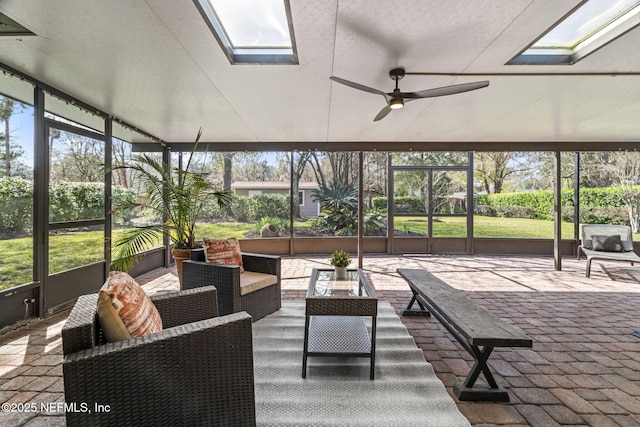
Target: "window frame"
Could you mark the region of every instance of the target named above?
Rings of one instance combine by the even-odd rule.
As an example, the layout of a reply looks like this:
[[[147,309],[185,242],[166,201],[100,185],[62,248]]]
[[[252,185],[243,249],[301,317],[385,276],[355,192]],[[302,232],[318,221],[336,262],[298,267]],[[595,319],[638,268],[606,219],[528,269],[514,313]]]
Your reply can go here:
[[[565,15],[533,42],[509,61],[506,65],[572,65],[615,40],[640,25],[640,3],[630,7],[604,25],[584,32],[572,46],[538,46],[537,44],[553,31],[566,24],[569,19],[584,6],[588,3],[584,0]]]
[[[263,65],[274,64],[285,64],[298,65],[298,58],[289,0],[283,0],[291,44],[291,48],[277,48],[273,47],[257,48],[236,48],[228,37],[223,25],[215,12],[212,4],[207,0],[192,0],[213,34],[218,43],[232,65],[239,64],[259,64]]]

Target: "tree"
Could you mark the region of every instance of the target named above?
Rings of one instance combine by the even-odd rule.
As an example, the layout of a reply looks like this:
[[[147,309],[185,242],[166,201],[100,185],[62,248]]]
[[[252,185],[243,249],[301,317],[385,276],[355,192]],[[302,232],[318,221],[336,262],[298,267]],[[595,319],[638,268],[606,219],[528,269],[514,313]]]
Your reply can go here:
[[[616,183],[621,189],[621,197],[628,209],[630,224],[634,233],[640,232],[640,152],[616,152],[611,154],[612,162],[604,167],[615,177]]]
[[[293,214],[294,218],[300,218],[301,216],[299,203],[297,203],[299,190],[299,183],[303,176],[305,171],[306,167],[310,160],[311,154],[310,152],[302,152],[296,157],[296,161],[293,167],[292,186],[291,193],[294,201],[293,206]]]
[[[112,162],[114,166],[120,166],[125,165],[127,160],[131,156],[130,146],[129,144],[121,140],[113,138],[112,147]],[[123,168],[122,169],[118,168],[118,169],[113,170],[113,176],[112,178],[114,185],[129,188],[131,187],[131,172]]]
[[[516,172],[516,169],[511,166],[510,162],[516,157],[517,153],[513,152],[479,152],[475,154],[475,170],[476,176],[482,183],[484,190],[488,193],[502,193],[503,186],[507,177]]]
[[[52,134],[50,143],[52,147],[51,177],[60,181],[77,182],[102,182],[104,179],[104,173],[102,167],[104,163],[104,142],[102,141],[66,132],[60,132],[59,136]]]
[[[232,174],[232,164],[235,153],[231,152],[222,153],[223,157],[223,191],[227,192],[231,192]]]
[[[10,120],[13,114],[19,111],[22,105],[7,97],[0,96],[0,121],[2,124],[2,134],[0,134],[0,141],[2,141],[4,150],[3,149],[2,158],[4,162],[4,176],[12,176],[13,172],[12,162],[20,156],[25,152],[17,147],[13,147],[11,143],[10,124]]]
[[[310,162],[316,177],[319,186],[331,186],[338,183],[345,185],[352,183],[357,182],[357,153],[347,152],[328,152],[324,153],[311,153]]]
[[[363,178],[364,192],[366,199],[366,205],[371,207],[371,198],[386,195],[387,193],[387,154],[379,152],[369,152],[364,155],[364,163],[363,168],[364,174]]]

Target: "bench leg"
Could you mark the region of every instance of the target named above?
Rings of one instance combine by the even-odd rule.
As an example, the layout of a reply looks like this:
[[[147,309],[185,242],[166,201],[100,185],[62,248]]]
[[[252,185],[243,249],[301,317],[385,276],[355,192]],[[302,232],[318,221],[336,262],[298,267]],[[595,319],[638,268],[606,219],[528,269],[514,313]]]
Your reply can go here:
[[[587,262],[585,275],[588,279],[590,276],[591,263],[592,259],[590,258],[589,258],[588,257]]]
[[[412,289],[413,295],[409,303],[405,309],[402,313],[403,316],[421,316],[430,317],[431,313],[426,309],[425,305],[421,302],[417,293]],[[412,309],[413,305],[417,302],[421,310]]]
[[[489,347],[485,346],[482,350],[476,346],[471,346],[473,355],[476,360],[464,383],[455,383],[453,390],[460,401],[478,401],[509,402],[508,392],[497,384],[487,365],[487,361],[494,347]],[[481,372],[483,373],[489,386],[474,386]]]

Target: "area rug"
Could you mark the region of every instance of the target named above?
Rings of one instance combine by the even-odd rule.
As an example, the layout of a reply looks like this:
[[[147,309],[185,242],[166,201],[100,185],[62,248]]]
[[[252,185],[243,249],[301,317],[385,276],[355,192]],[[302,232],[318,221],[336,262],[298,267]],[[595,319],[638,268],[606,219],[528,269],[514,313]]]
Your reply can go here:
[[[389,303],[379,302],[375,380],[369,380],[369,360],[365,358],[347,357],[309,357],[306,380],[302,378],[302,352],[304,337],[304,302],[284,302],[281,310],[254,323],[254,362],[256,389],[256,416],[258,426],[469,426],[467,419],[462,415],[414,341]]]

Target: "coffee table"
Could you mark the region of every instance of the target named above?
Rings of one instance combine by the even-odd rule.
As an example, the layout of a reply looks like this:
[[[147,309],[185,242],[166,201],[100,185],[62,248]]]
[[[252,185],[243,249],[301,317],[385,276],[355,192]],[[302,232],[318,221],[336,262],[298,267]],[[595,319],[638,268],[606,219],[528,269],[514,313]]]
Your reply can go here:
[[[338,279],[333,269],[313,269],[306,297],[306,313],[303,358],[302,377],[306,379],[307,358],[319,356],[366,357],[370,359],[370,379],[374,379],[375,367],[375,350],[376,322],[378,301],[372,288],[361,269],[348,269],[346,278]],[[371,329],[370,333],[365,321],[365,317],[371,317]]]

